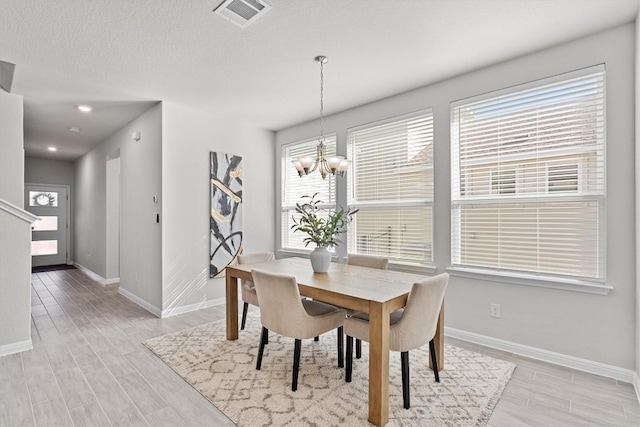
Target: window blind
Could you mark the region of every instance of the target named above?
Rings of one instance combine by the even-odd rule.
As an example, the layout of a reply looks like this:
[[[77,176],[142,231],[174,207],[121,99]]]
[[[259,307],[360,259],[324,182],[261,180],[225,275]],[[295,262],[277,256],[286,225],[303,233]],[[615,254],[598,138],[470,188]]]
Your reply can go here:
[[[392,263],[425,266],[431,263],[433,258],[432,237],[433,173],[433,115],[431,109],[354,128],[348,130],[348,158],[353,161],[348,175],[348,207],[361,209],[348,231],[348,250],[352,253],[370,254],[388,257]]]
[[[306,195],[311,196],[318,192],[317,198],[325,203],[321,207],[334,210],[336,205],[335,184],[335,177],[329,175],[323,180],[320,173],[316,171],[302,177],[301,178],[290,160],[307,156],[316,157],[317,137],[283,146],[281,152],[282,174],[281,239],[281,248],[286,249],[298,250],[303,249],[313,250],[313,247],[305,247],[303,239],[307,236],[303,233],[295,233],[291,230],[292,216],[296,215],[295,210],[296,203],[304,203],[302,196]],[[336,134],[325,135],[325,143],[327,156],[336,155]]]
[[[555,275],[604,280],[604,240],[603,215],[605,192],[605,74],[604,66],[597,66],[527,85],[452,104],[451,127],[452,265],[457,266],[516,271],[538,275]]]

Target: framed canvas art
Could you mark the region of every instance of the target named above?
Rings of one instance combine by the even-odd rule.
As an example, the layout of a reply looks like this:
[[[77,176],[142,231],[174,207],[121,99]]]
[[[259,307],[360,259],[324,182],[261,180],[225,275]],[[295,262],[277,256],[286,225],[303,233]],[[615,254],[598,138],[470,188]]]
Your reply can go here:
[[[242,253],[242,242],[243,238],[242,225],[242,157],[225,153],[211,152],[210,157],[210,278],[224,277],[225,267],[235,263],[238,255]]]

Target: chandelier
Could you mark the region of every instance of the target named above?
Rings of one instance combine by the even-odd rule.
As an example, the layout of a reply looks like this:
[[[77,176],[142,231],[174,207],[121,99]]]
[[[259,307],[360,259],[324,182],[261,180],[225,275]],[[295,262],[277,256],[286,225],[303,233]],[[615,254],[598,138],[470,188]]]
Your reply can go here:
[[[314,60],[320,64],[320,135],[318,138],[319,143],[316,149],[316,159],[309,156],[293,159],[292,161],[300,177],[307,175],[315,170],[319,171],[324,180],[329,174],[334,175],[344,176],[351,161],[341,156],[326,156],[326,146],[324,143],[323,112],[324,108],[323,98],[324,94],[324,80],[323,67],[328,61],[327,56],[317,56]]]

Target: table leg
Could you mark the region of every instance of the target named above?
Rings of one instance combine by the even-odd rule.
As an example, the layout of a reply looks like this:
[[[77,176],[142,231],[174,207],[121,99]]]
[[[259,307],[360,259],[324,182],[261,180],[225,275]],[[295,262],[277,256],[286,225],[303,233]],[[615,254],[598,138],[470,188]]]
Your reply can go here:
[[[388,422],[389,416],[389,337],[390,315],[388,306],[383,303],[372,302],[370,302],[369,325],[369,398],[369,421],[375,425],[379,426],[383,426]]]
[[[440,311],[437,324],[436,333],[434,337],[434,341],[436,357],[439,370],[444,369],[445,365],[444,348],[444,300],[443,302]],[[433,369],[431,358],[429,358],[429,367]]]
[[[239,335],[238,332],[238,292],[237,277],[232,276],[228,271],[226,277],[226,324],[227,340],[237,340]]]

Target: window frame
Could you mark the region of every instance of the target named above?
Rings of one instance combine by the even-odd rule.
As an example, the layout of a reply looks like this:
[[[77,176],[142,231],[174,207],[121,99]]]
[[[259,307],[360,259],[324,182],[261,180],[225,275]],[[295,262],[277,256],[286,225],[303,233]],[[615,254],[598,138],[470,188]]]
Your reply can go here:
[[[606,285],[607,252],[606,247],[606,164],[607,143],[606,114],[606,72],[604,64],[594,66],[514,86],[472,97],[452,102],[450,111],[451,165],[451,264],[447,269],[453,275],[477,279],[606,295],[614,288]],[[489,175],[490,196],[469,196],[473,191],[469,185],[467,172],[461,172],[459,159],[454,158],[460,153],[458,134],[455,124],[454,113],[461,106],[546,86],[602,72],[602,147],[601,158],[604,183],[601,193],[594,194],[590,191],[583,191],[582,178],[582,161],[578,159],[565,159],[561,161],[550,161],[544,168],[544,195],[539,193],[529,197],[525,193],[519,194],[518,167],[514,167],[516,171],[515,194],[503,195],[502,200],[495,200],[498,196],[494,195],[493,186],[493,169]],[[552,202],[557,200],[572,200],[597,201],[598,205],[597,241],[600,266],[600,277],[587,277],[569,276],[561,274],[537,273],[533,271],[504,270],[496,267],[490,268],[454,263],[454,247],[455,243],[454,232],[461,233],[461,215],[453,216],[454,208],[458,209],[465,204],[501,203],[538,202],[542,206],[544,202]],[[577,165],[577,191],[549,191],[549,167]]]
[[[363,210],[412,208],[413,207],[431,209],[431,257],[425,264],[405,263],[390,259],[389,264],[395,270],[422,273],[433,273],[437,271],[434,261],[435,257],[434,232],[434,219],[435,213],[434,204],[435,178],[433,161],[435,140],[435,116],[433,106],[415,111],[349,127],[346,130],[347,158],[353,162],[348,174],[345,186],[346,194],[346,201],[348,208],[358,208]],[[357,164],[354,158],[351,137],[352,133],[398,122],[408,121],[414,118],[419,118],[430,114],[432,132],[431,137],[431,164],[425,167],[431,169],[433,174],[431,196],[425,200],[419,199],[380,200],[374,201],[353,201],[354,187],[356,183],[353,178],[357,168]],[[407,140],[407,156],[411,155],[412,143]],[[358,242],[351,242],[347,236],[346,245],[347,249]],[[351,228],[347,233],[348,237],[356,234]]]

